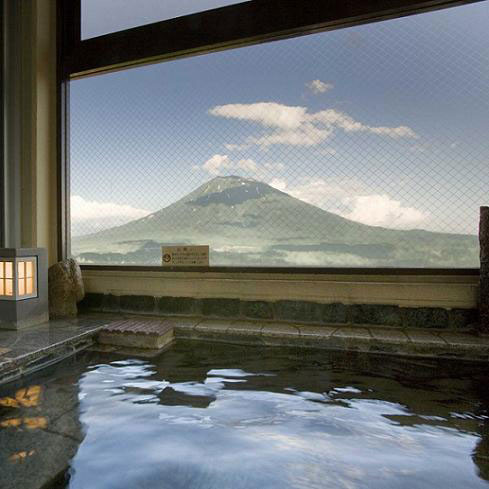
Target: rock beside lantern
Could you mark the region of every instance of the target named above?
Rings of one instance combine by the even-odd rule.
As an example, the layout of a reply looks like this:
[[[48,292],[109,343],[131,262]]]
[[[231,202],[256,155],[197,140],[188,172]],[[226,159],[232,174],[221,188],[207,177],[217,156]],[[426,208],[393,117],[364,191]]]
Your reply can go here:
[[[77,315],[77,303],[81,301],[85,295],[84,287],[81,270],[76,260],[71,258],[57,263],[51,266],[48,271],[49,297],[49,314],[51,319],[73,317]]]

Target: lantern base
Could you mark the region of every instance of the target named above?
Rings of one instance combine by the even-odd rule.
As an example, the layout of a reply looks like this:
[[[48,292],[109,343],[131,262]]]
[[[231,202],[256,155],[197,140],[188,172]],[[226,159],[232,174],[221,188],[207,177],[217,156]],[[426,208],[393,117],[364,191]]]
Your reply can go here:
[[[7,320],[3,318],[0,318],[0,330],[18,330],[25,329],[45,323],[49,321],[49,314],[46,312],[36,316],[32,315],[26,318],[11,320]]]

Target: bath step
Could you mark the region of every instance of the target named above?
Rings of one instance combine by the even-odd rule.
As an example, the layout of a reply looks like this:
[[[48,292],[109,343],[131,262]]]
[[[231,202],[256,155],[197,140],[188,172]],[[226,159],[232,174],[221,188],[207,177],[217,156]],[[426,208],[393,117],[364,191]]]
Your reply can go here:
[[[132,318],[118,321],[114,321],[100,331],[98,337],[98,342],[102,344],[115,346],[144,349],[159,350],[166,347],[174,341],[174,329],[173,322],[166,319],[140,318]]]

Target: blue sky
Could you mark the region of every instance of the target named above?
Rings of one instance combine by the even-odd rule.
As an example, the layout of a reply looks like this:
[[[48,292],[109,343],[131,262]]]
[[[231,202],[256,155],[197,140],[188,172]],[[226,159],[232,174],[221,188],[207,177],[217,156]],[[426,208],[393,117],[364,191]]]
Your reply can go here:
[[[71,150],[74,235],[115,225],[167,206],[214,176],[232,174],[259,179],[324,209],[367,224],[401,228],[420,228],[450,232],[477,232],[478,207],[489,203],[489,1],[477,4],[373,24],[177,60],[74,81],[71,85]],[[113,29],[117,19],[109,21],[99,12],[95,33]],[[134,3],[126,2],[125,21],[138,11]],[[220,6],[231,1],[208,1],[209,7]],[[161,18],[161,11],[155,11],[153,21]],[[93,10],[103,4],[91,1]]]

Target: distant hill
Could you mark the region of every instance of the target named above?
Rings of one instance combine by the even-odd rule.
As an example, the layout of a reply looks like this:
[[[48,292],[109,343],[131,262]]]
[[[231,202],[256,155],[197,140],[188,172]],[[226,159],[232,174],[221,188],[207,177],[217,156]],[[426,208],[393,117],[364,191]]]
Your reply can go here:
[[[161,264],[161,246],[175,244],[209,244],[211,248],[211,265],[255,266],[374,267],[479,267],[477,236],[429,232],[422,230],[396,230],[366,225],[346,219],[295,198],[262,182],[235,176],[214,178],[173,204],[145,217],[123,225],[81,237],[74,237],[72,241],[72,254],[83,263],[140,265]]]

